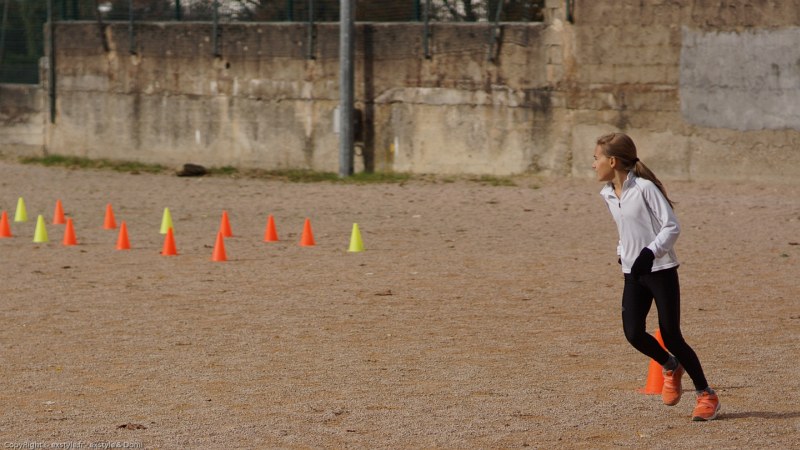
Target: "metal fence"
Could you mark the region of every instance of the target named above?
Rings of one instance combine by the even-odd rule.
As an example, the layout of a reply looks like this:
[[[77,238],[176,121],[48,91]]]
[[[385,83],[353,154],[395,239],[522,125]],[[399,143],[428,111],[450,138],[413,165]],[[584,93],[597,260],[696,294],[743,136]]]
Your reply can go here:
[[[216,17],[221,20],[238,21],[305,21],[311,19],[322,22],[339,21],[341,0],[53,0],[58,20],[91,20],[96,18],[98,11],[104,20],[171,20],[212,21]],[[423,21],[426,13],[431,21],[490,21],[494,19],[493,13],[503,3],[503,21],[540,21],[544,0],[451,0],[355,0],[356,21]]]
[[[44,53],[44,26],[50,13],[55,21],[89,20],[101,22],[126,21],[133,25],[139,21],[204,21],[216,23],[243,22],[306,22],[313,26],[314,22],[339,22],[341,0],[0,0],[0,83],[39,83],[39,59]],[[544,0],[354,0],[357,22],[482,22],[539,22],[543,20]]]

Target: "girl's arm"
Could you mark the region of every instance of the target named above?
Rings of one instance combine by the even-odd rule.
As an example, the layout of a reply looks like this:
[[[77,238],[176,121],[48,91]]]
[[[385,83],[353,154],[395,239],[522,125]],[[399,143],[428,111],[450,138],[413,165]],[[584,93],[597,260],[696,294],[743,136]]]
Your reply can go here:
[[[680,227],[673,210],[660,190],[653,183],[644,183],[642,187],[643,196],[656,222],[653,224],[659,228],[655,239],[647,247],[652,251],[656,258],[662,257],[672,249],[680,233]]]

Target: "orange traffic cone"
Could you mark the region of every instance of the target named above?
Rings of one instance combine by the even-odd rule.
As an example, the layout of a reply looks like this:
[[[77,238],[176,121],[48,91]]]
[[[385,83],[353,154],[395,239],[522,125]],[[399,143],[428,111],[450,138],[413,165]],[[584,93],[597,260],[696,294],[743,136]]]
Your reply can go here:
[[[106,210],[104,222],[104,229],[114,229],[117,227],[114,216],[111,204],[110,203],[106,205]]]
[[[654,360],[651,359],[649,365],[648,374],[645,387],[638,390],[641,393],[651,395],[656,395],[661,394],[664,381],[662,370],[662,366]],[[654,335],[659,344],[666,350],[659,330],[657,329]]]
[[[66,224],[61,200],[57,200],[56,203],[53,219],[53,224]]]
[[[224,236],[222,231],[219,231],[217,235],[216,241],[213,252],[212,257],[212,261],[218,262],[222,262],[227,261],[224,243]]]
[[[7,215],[7,212],[4,210],[0,219],[0,238],[8,238],[13,237],[12,232],[11,234],[10,226]]]
[[[66,226],[63,239],[63,246],[70,246],[77,245],[77,241],[74,229],[73,222],[73,218],[68,218],[66,221]]]
[[[223,211],[220,227],[220,231],[224,237],[231,237],[233,236],[231,228],[229,221],[229,217],[227,211]]]
[[[309,218],[306,218],[305,221],[300,243],[300,246],[314,246],[315,243]]]
[[[127,229],[126,223],[125,221],[121,221],[119,234],[116,246],[116,250],[129,250],[130,246]]]
[[[267,242],[274,242],[279,240],[278,237],[274,220],[273,216],[270,214],[268,217],[266,229],[265,228],[264,241]]]
[[[172,228],[169,228],[166,235],[163,247],[161,254],[165,256],[176,256],[177,254],[176,246],[173,233]]]

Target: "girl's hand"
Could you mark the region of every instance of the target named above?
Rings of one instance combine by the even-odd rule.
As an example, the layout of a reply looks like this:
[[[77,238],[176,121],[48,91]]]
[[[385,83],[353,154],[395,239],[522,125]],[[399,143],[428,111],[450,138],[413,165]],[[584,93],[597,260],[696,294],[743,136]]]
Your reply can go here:
[[[642,250],[639,255],[634,262],[631,268],[631,273],[634,277],[638,278],[639,276],[651,273],[653,264],[655,257],[653,253],[649,248],[645,247]]]

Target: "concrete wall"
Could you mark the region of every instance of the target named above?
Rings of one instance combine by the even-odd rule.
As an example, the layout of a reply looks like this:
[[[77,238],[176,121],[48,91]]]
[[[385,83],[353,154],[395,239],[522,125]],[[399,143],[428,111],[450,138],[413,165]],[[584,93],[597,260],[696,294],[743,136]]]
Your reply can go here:
[[[681,112],[689,123],[705,126],[740,130],[789,129],[800,131],[800,51],[800,27],[792,27],[778,30],[747,30],[740,32],[708,32],[683,28],[680,73]]]
[[[43,153],[44,147],[44,138],[45,116],[43,112],[44,106],[44,93],[38,85],[0,84],[0,154],[7,155],[39,155]]]
[[[575,1],[574,24],[566,21],[565,1],[548,0],[544,24],[504,24],[496,62],[487,61],[489,24],[434,24],[429,59],[424,58],[422,24],[359,24],[357,28],[356,98],[363,115],[363,155],[359,164],[378,171],[503,174],[532,172],[589,177],[595,137],[613,130],[629,132],[637,143],[641,158],[662,178],[800,181],[800,49],[800,4],[770,0],[729,0],[718,2],[661,0]],[[48,152],[176,164],[186,162],[268,168],[304,168],[329,171],[338,170],[338,138],[333,129],[333,112],[338,102],[338,25],[319,24],[313,60],[309,58],[304,24],[230,24],[220,27],[219,56],[213,56],[210,23],[137,23],[135,43],[131,44],[126,23],[109,26],[101,33],[95,23],[60,23],[57,28],[57,122],[45,128]]]
[[[728,0],[720,2],[650,0],[622,0],[614,3],[576,0],[574,25],[566,27],[564,35],[565,94],[569,118],[564,124],[571,129],[564,150],[575,148],[572,174],[590,177],[592,139],[609,128],[623,130],[633,135],[642,159],[661,177],[682,179],[750,179],[800,182],[800,128],[797,121],[800,104],[785,101],[800,96],[800,74],[795,64],[800,58],[800,47],[796,38],[800,21],[800,3],[765,0]],[[769,78],[777,70],[782,76],[778,85]],[[555,11],[552,21],[560,20],[560,11]]]
[[[158,162],[168,164],[191,161],[211,165],[230,165],[269,168],[306,168],[329,171],[338,170],[338,136],[334,133],[333,112],[338,103],[338,25],[319,25],[315,59],[307,59],[306,28],[301,24],[239,24],[222,26],[218,58],[212,55],[211,25],[192,23],[150,23],[137,25],[136,54],[131,55],[126,25],[113,25],[104,30],[110,51],[105,52],[95,23],[59,24],[57,31],[58,98],[56,124],[48,128],[48,148],[50,152]],[[432,27],[432,59],[423,58],[422,24],[359,24],[357,34],[356,99],[364,117],[364,164],[371,169],[411,172],[508,174],[539,168],[539,161],[557,159],[546,142],[550,116],[548,97],[550,84],[544,67],[543,24],[507,26],[500,64],[487,63],[488,25],[473,24]]]

